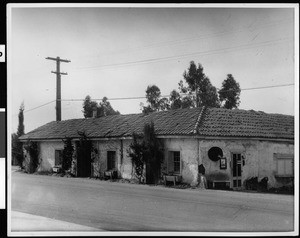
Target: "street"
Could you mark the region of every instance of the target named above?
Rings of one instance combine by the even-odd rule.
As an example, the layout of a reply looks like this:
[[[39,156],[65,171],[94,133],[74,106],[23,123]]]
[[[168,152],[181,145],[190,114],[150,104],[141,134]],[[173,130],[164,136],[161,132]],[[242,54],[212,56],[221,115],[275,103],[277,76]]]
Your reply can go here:
[[[20,212],[50,218],[108,231],[196,231],[200,232],[221,231],[234,232],[232,231],[248,232],[255,231],[259,232],[266,231],[293,231],[294,224],[294,196],[288,195],[266,194],[213,190],[185,189],[177,189],[155,186],[120,183],[83,178],[71,178],[51,176],[31,175],[13,171],[11,184],[12,200],[12,211]]]

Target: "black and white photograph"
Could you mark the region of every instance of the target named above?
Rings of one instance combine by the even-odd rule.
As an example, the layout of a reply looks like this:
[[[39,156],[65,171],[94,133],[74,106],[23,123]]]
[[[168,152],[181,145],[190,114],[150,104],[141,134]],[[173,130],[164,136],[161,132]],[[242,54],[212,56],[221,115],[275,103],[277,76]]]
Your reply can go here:
[[[7,5],[7,180],[7,223],[8,235],[15,236],[126,236],[130,235],[165,236],[238,236],[299,236],[299,103],[299,4],[126,4],[12,3]]]

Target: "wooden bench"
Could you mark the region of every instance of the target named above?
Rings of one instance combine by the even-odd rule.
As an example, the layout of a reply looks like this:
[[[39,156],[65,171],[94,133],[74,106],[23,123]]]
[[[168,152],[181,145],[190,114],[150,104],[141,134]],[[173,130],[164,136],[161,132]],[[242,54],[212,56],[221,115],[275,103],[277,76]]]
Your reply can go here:
[[[106,178],[110,178],[112,181],[112,179],[117,177],[117,171],[115,170],[111,170],[109,171],[105,171],[104,174],[105,179]]]
[[[164,175],[164,179],[165,185],[166,185],[168,181],[171,182],[175,183],[174,184],[175,187],[176,183],[177,182],[181,182],[182,178],[182,176],[178,175]]]
[[[228,182],[230,188],[230,182],[232,181],[228,180],[212,180],[212,185],[214,189],[215,187],[215,183],[226,183],[227,184]]]
[[[61,166],[54,166],[52,169],[53,172],[57,173],[61,172],[62,169]]]

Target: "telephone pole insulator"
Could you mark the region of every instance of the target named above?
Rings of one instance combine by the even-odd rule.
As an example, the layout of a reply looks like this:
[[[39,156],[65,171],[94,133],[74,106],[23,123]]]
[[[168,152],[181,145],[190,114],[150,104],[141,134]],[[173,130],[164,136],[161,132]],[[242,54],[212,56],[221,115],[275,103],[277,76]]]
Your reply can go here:
[[[61,121],[61,75],[68,75],[68,74],[64,72],[60,72],[60,62],[64,62],[67,63],[71,62],[70,60],[62,59],[59,58],[61,57],[52,58],[54,57],[47,57],[44,59],[52,60],[56,61],[56,71],[52,71],[50,72],[56,74],[56,82],[57,86],[56,95],[56,121]]]

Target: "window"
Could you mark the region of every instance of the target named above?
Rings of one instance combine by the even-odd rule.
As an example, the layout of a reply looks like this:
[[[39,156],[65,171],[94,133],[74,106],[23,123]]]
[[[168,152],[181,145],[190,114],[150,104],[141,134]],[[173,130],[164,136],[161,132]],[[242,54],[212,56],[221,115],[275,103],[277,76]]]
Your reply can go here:
[[[178,151],[174,152],[173,151],[174,165],[174,173],[180,173],[180,152]]]
[[[62,164],[63,154],[63,150],[55,150],[55,166],[58,166]]]
[[[114,151],[107,151],[107,170],[112,170],[116,168],[116,152]]]
[[[173,174],[180,174],[181,172],[181,166],[180,151],[171,151],[169,152],[168,161],[168,173]]]
[[[274,156],[276,160],[277,163],[276,174],[277,177],[294,177],[294,157],[293,155],[283,154],[274,154]]]

